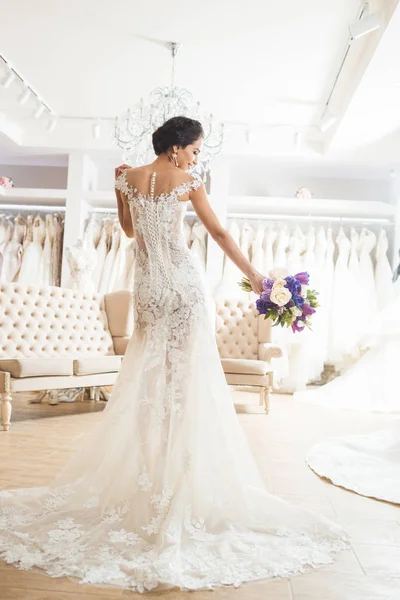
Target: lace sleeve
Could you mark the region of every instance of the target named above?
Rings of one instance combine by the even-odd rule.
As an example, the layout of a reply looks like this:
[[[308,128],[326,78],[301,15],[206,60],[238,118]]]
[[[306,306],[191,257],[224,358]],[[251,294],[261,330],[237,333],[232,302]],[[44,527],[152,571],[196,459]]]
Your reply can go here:
[[[117,189],[123,193],[125,194],[123,195],[129,196],[129,187],[125,176],[125,172],[123,172],[116,178],[115,183],[115,189]]]

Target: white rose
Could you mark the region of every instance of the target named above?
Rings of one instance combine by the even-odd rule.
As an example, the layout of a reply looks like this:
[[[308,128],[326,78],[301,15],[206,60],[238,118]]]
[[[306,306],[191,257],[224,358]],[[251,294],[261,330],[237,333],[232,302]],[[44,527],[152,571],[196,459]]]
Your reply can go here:
[[[283,306],[287,304],[291,300],[292,296],[290,292],[282,283],[286,284],[286,281],[282,279],[277,279],[272,288],[270,298],[272,302],[279,306]]]
[[[269,278],[274,280],[283,279],[289,275],[289,272],[284,268],[276,268],[269,271],[268,276]]]
[[[297,307],[295,306],[290,309],[295,317],[298,317],[302,315],[302,311]]]

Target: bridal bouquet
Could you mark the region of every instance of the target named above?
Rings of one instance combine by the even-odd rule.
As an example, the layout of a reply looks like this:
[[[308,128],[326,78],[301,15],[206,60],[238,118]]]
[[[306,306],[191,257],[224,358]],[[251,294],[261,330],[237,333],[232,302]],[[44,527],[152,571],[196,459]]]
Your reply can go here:
[[[285,269],[276,269],[269,272],[268,277],[263,280],[263,292],[257,300],[256,305],[259,314],[263,314],[265,319],[270,318],[273,322],[273,326],[279,325],[292,328],[293,332],[298,332],[303,331],[306,327],[311,329],[311,316],[315,313],[318,306],[317,298],[318,294],[315,290],[309,289],[309,274],[306,272],[299,273],[293,276],[289,275]],[[239,284],[243,290],[248,292],[252,291],[251,285],[249,279],[244,277]]]

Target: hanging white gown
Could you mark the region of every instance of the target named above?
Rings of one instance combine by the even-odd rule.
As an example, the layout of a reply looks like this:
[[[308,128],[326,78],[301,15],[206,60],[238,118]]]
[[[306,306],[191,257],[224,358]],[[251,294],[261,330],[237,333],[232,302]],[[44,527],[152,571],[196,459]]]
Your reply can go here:
[[[314,265],[310,280],[310,287],[318,292],[318,302],[320,306],[312,318],[312,332],[311,343],[309,349],[309,359],[307,367],[307,382],[319,381],[323,372],[328,350],[328,332],[329,314],[327,292],[327,273],[329,270],[327,263],[327,256],[328,242],[327,235],[323,226],[320,226],[317,232],[315,240]]]
[[[297,399],[328,407],[339,408],[364,412],[391,413],[400,413],[400,399],[397,391],[398,387],[398,358],[400,354],[400,296],[378,315],[378,322],[379,334],[371,338],[371,347],[364,353],[360,359],[340,376],[316,391],[312,390],[296,395]]]
[[[351,287],[347,291],[347,295],[350,300],[350,306],[357,309],[352,309],[352,317],[351,326],[348,330],[348,347],[351,349],[351,358],[358,358],[359,354],[359,346],[363,331],[363,320],[359,308],[364,301],[362,293],[361,274],[358,250],[360,243],[359,235],[355,229],[351,227],[350,236],[351,245],[349,259],[349,270]]]
[[[137,244],[135,239],[132,239],[128,245],[126,252],[126,273],[125,284],[124,288],[126,289],[133,290],[134,286],[134,282],[135,264],[137,252]]]
[[[274,225],[270,225],[265,231],[264,242],[264,249],[263,270],[260,272],[267,275],[269,271],[274,268],[274,245],[276,241],[278,234],[277,230],[275,229]]]
[[[13,228],[11,238],[7,244],[3,247],[3,267],[2,265],[3,280],[10,282],[16,281],[17,279],[21,264],[23,252],[22,242],[23,240],[25,224],[25,219],[19,214],[14,220]]]
[[[352,317],[353,307],[349,305],[348,290],[352,288],[352,281],[348,266],[351,244],[341,227],[337,238],[338,254],[334,271],[330,319],[330,337],[329,362],[334,365],[336,369],[341,370],[346,364],[350,351],[348,332],[352,327]]]
[[[110,291],[115,291],[125,289],[125,283],[127,275],[126,270],[127,253],[127,248],[129,243],[129,239],[121,229],[120,236],[120,240],[118,250],[113,269],[109,284]]]
[[[286,265],[290,275],[295,275],[303,270],[303,266],[301,254],[303,253],[305,243],[303,234],[299,226],[295,230],[289,240],[286,258],[288,263]]]
[[[264,261],[264,254],[263,245],[265,233],[265,228],[263,225],[259,225],[256,230],[254,239],[251,244],[251,263],[259,273],[263,273]]]
[[[187,204],[179,198],[200,185],[199,180],[192,180],[161,196],[140,194],[129,185],[123,172],[117,183],[129,204],[139,250],[136,268],[134,297],[135,329],[123,360],[120,374],[101,418],[63,472],[49,487],[2,492],[0,499],[0,556],[23,569],[38,567],[53,577],[68,576],[80,579],[84,583],[106,584],[139,591],[157,588],[206,589],[272,577],[287,577],[330,562],[333,553],[347,546],[347,536],[337,524],[300,506],[292,505],[268,493],[238,420],[220,360],[200,270],[186,245],[181,226]]]
[[[54,241],[54,232],[53,215],[46,215],[46,231],[44,245],[42,255],[42,285],[53,285],[52,280],[53,276],[52,271],[52,238]]]
[[[287,257],[286,253],[288,246],[290,238],[288,228],[285,226],[280,226],[277,237],[276,243],[276,247],[274,259],[274,268],[285,268],[287,265]]]
[[[224,260],[223,272],[221,280],[215,292],[215,298],[216,300],[241,297],[241,291],[238,284],[244,275],[233,262],[225,255]],[[237,222],[233,220],[228,227],[228,231],[238,246],[240,246],[240,239],[241,233],[240,228]]]
[[[97,258],[96,265],[95,269],[93,273],[93,280],[96,291],[99,291],[102,274],[104,267],[105,261],[110,244],[110,239],[112,223],[111,219],[105,218],[102,223],[102,227],[100,239],[96,248]]]
[[[5,249],[12,236],[13,228],[11,222],[6,217],[1,215],[0,218],[0,281],[5,282],[7,281],[6,278],[8,275],[5,268],[3,269]]]
[[[392,270],[387,256],[388,246],[388,238],[385,230],[381,229],[378,239],[376,250],[375,284],[376,288],[378,306],[380,311],[393,302],[395,295],[392,274]]]
[[[368,336],[376,333],[378,309],[378,304],[376,287],[375,282],[374,268],[371,256],[372,251],[375,247],[376,243],[376,237],[373,232],[365,228],[363,228],[360,234],[359,252],[360,266],[360,292],[364,301],[359,307],[360,319],[362,319],[363,327],[362,333],[368,341]]]
[[[254,229],[249,223],[245,222],[242,228],[240,240],[240,248],[245,257],[251,262],[251,246],[254,239],[255,233]]]
[[[111,241],[111,245],[106,257],[103,268],[99,285],[99,293],[105,294],[110,292],[110,286],[109,286],[112,275],[112,272],[117,254],[120,241],[120,227],[118,222],[113,222],[112,226]]]
[[[316,241],[315,228],[312,226],[310,226],[306,234],[305,239],[305,251],[302,257],[303,266],[302,270],[308,272],[312,279],[314,275],[315,257],[315,247]]]
[[[18,278],[18,282],[28,285],[29,284],[37,285],[38,283],[41,284],[43,277],[43,263],[42,261],[43,245],[46,233],[46,229],[44,221],[40,216],[36,216],[33,221],[33,239],[27,246],[23,254],[21,266]]]

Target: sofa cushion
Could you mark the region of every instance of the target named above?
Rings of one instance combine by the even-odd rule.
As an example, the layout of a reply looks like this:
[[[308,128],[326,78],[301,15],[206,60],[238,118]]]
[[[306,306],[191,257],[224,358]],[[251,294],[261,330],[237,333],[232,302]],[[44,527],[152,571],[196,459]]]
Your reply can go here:
[[[241,374],[254,375],[263,375],[271,371],[271,365],[265,361],[258,360],[242,359],[234,359],[222,358],[221,361],[222,366],[225,373]]]
[[[17,358],[15,359],[0,359],[0,370],[9,372],[13,378],[35,377],[44,376],[69,376],[73,374],[73,360],[69,358]]]
[[[75,359],[73,362],[73,373],[78,376],[102,373],[119,372],[122,356],[113,355],[111,356],[95,357]]]

